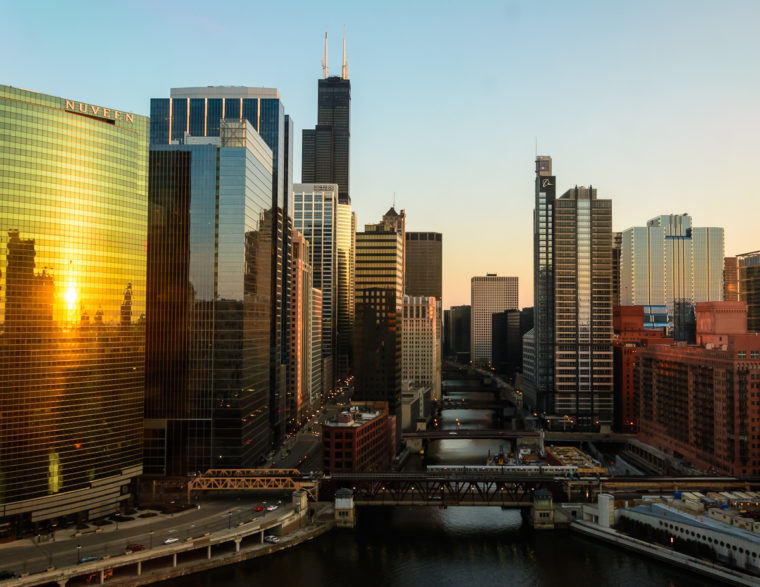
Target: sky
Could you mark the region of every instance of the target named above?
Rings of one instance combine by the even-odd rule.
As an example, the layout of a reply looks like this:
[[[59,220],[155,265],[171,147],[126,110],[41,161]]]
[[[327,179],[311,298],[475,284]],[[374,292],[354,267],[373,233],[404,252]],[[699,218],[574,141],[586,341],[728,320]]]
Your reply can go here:
[[[407,230],[443,232],[444,307],[470,303],[470,277],[490,273],[519,276],[520,307],[532,306],[532,221],[535,154],[552,156],[558,195],[577,185],[594,185],[599,197],[613,200],[613,230],[620,231],[661,214],[691,213],[695,226],[724,226],[726,256],[760,249],[758,188],[752,172],[760,158],[760,34],[760,3],[755,0],[521,1],[388,0],[381,2],[196,1],[88,1],[0,0],[0,83],[147,115],[150,98],[169,97],[171,87],[222,85],[277,87],[296,128],[294,182],[301,179],[301,129],[314,127],[325,31],[329,34],[328,63],[331,75],[340,75],[342,31],[345,26],[351,85],[351,194],[359,225],[377,222],[393,203],[407,212]]]

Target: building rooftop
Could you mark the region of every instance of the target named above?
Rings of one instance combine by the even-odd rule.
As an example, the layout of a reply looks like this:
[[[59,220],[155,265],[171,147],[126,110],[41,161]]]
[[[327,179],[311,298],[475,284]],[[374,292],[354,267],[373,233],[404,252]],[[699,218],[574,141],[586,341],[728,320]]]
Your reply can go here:
[[[651,504],[635,506],[629,510],[637,513],[672,522],[682,523],[697,528],[714,531],[749,541],[760,546],[760,536],[746,530],[732,526],[704,515],[697,516],[691,515],[661,503],[653,503]]]
[[[174,88],[170,89],[170,98],[253,98],[276,99],[280,98],[279,91],[275,88],[254,87],[240,86],[206,86],[202,87],[196,87]]]
[[[343,410],[338,414],[325,421],[323,425],[333,427],[359,427],[369,422],[382,415],[383,411],[356,406],[351,406],[348,410]]]

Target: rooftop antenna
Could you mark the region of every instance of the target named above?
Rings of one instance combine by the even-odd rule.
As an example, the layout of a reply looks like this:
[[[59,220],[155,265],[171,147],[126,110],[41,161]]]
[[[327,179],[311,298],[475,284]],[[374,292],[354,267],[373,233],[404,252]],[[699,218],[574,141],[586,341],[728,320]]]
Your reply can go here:
[[[535,138],[535,156],[537,159],[538,148],[537,144],[538,146],[537,135]]]
[[[327,55],[328,51],[327,52],[328,46],[328,41],[327,32],[325,32],[325,38],[324,55],[322,61],[323,78],[327,79],[328,75]]]
[[[345,25],[343,28],[343,52],[342,75],[342,79],[347,80],[348,78],[348,68],[346,56],[346,52],[345,29]]]
[[[396,200],[396,193],[394,190],[393,195],[393,207],[395,210]]]

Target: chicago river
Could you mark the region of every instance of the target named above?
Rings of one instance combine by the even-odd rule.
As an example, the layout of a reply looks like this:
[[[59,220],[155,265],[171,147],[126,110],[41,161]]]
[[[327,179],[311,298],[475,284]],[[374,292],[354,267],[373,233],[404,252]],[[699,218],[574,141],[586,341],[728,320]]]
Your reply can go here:
[[[337,529],[312,541],[273,555],[166,582],[167,585],[200,585],[209,587],[224,584],[238,585],[323,586],[369,586],[422,587],[507,585],[512,586],[577,586],[600,585],[629,586],[706,587],[716,583],[700,576],[583,537],[569,530],[535,531],[523,522],[519,510],[503,510],[497,507],[473,507],[453,506],[446,509],[407,506],[403,507],[359,507],[357,527],[353,530]],[[483,464],[488,454],[510,449],[498,440],[445,439],[431,442],[425,457],[415,455],[405,467],[414,469],[430,464]],[[443,429],[492,427],[492,412],[484,410],[445,410],[439,423]]]

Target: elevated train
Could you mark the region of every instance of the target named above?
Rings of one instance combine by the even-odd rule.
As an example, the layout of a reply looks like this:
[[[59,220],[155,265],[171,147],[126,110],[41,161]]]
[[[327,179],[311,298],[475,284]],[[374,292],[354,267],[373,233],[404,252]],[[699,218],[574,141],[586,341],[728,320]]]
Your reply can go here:
[[[448,474],[465,473],[470,474],[474,473],[493,474],[515,474],[538,475],[573,477],[587,473],[584,469],[576,466],[538,465],[485,465],[481,466],[473,465],[428,465],[426,469],[428,473]]]

